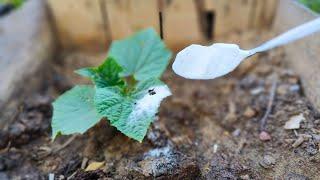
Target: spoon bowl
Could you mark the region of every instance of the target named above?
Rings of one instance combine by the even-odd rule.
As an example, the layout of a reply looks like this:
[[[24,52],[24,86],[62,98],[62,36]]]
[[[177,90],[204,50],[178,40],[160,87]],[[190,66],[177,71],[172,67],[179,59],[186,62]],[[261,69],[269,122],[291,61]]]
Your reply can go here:
[[[175,73],[179,75],[188,79],[211,79],[219,77],[224,75],[234,70],[241,62],[244,59],[250,55],[249,51],[241,50],[238,45],[234,44],[216,43],[210,46],[205,46],[193,44],[187,47],[178,53],[172,67]]]

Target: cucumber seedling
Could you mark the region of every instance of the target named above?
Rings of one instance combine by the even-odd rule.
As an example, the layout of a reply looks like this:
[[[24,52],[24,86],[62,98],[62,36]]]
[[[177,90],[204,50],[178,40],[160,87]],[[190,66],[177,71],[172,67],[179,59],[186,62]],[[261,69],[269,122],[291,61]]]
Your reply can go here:
[[[146,134],[149,126],[154,120],[159,107],[162,100],[171,95],[170,88],[159,79],[165,70],[168,64],[172,54],[167,48],[155,31],[151,28],[139,32],[125,39],[112,42],[106,59],[99,67],[91,67],[80,69],[74,72],[80,75],[91,79],[94,85],[77,85],[59,97],[53,102],[52,135],[53,140],[58,134],[67,135],[77,133],[83,133],[100,121],[102,118],[108,120],[110,124],[127,136],[141,142]]]

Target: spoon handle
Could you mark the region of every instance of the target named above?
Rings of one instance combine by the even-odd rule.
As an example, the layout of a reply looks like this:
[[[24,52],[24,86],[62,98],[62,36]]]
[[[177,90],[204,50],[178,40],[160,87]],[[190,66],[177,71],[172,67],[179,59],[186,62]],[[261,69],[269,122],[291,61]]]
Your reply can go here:
[[[258,52],[261,52],[289,43],[304,37],[316,32],[320,30],[320,18],[316,18],[316,19],[310,21],[306,23],[296,27],[276,37],[249,51],[250,53],[250,55],[252,55]]]

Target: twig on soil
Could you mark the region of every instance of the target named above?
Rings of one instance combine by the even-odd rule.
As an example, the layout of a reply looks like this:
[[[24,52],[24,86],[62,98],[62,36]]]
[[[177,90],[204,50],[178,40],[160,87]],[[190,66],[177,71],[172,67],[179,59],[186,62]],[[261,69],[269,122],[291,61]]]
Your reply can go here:
[[[304,139],[301,135],[300,138],[299,136],[297,140],[296,138],[296,140],[292,145],[293,148],[295,148],[301,145],[305,140],[305,137]]]
[[[81,165],[81,169],[85,169],[85,168],[87,164],[89,159],[85,157],[82,162]]]
[[[70,180],[76,175],[77,171],[76,171],[70,175],[67,179],[68,180]]]
[[[270,92],[269,99],[267,109],[264,115],[260,121],[260,131],[264,131],[265,130],[265,126],[267,121],[267,119],[271,112],[275,96],[277,84],[278,79],[275,75]]]
[[[66,142],[59,146],[55,149],[54,148],[53,153],[56,153],[68,146],[77,136],[78,135],[73,135],[73,136],[69,138]]]

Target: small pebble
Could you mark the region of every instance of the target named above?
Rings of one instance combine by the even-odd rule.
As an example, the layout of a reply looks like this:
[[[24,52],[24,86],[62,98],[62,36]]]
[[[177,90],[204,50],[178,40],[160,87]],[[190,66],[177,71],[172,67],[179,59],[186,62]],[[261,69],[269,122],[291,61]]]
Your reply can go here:
[[[245,180],[250,180],[250,177],[247,173],[246,175],[242,175],[241,174],[240,179]]]
[[[289,90],[292,92],[299,92],[300,88],[300,86],[296,84],[291,86],[290,85]]]
[[[237,129],[233,131],[232,134],[234,137],[238,137],[240,135],[241,131],[240,129]]]
[[[311,136],[314,138],[316,142],[320,142],[320,135],[314,134]]]
[[[216,153],[218,150],[218,144],[214,144],[213,147],[213,153]]]
[[[265,131],[262,131],[259,135],[259,139],[262,141],[267,141],[271,140],[271,138],[270,134]]]
[[[288,85],[284,84],[280,85],[279,85],[277,89],[277,93],[281,95],[283,95],[287,94],[289,86],[288,88]]]
[[[48,178],[50,180],[54,180],[55,178],[55,174],[51,173],[49,173]]]
[[[250,91],[251,95],[257,95],[263,92],[264,92],[264,87],[259,87],[255,88]]]
[[[285,129],[299,129],[300,127],[301,120],[302,121],[306,120],[305,119],[302,113],[301,114],[290,117],[290,119],[285,123],[284,128]]]
[[[265,155],[261,161],[259,162],[260,166],[261,166],[266,169],[271,168],[273,164],[274,165],[276,162],[276,161],[273,157],[269,155]]]
[[[255,116],[256,115],[256,111],[251,108],[252,107],[247,107],[246,110],[245,110],[243,115],[248,118],[251,118]]]

